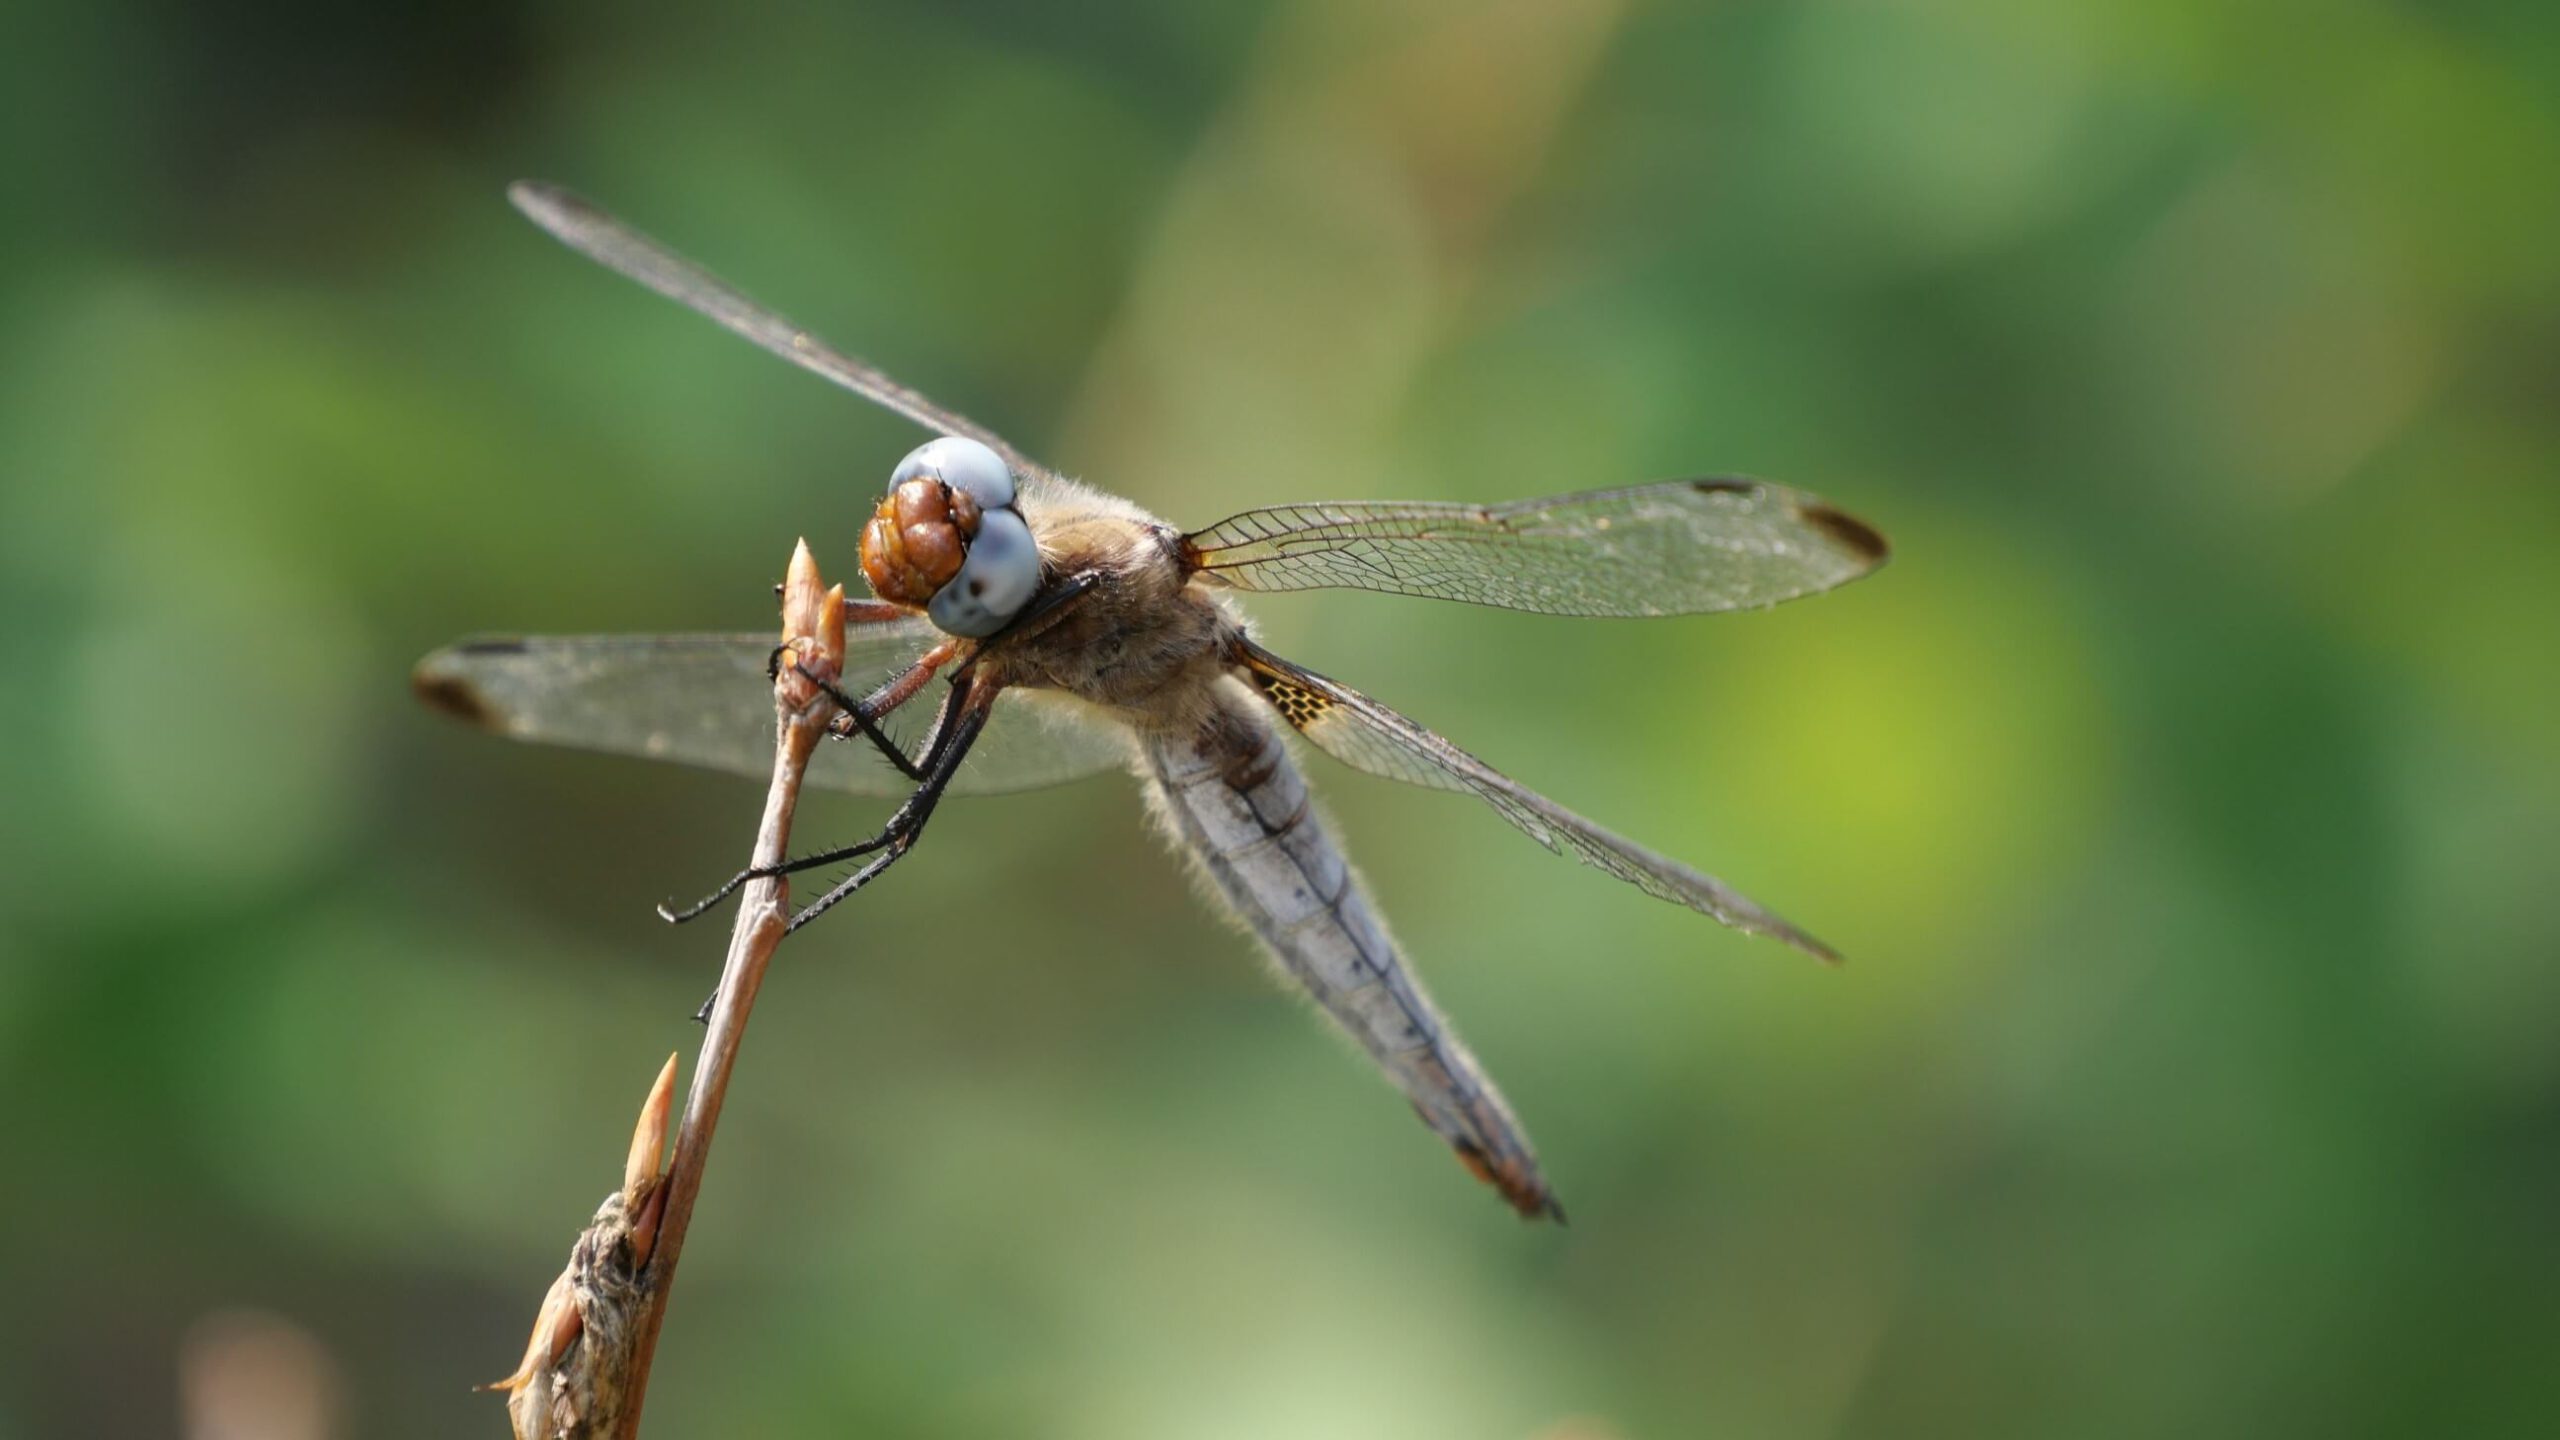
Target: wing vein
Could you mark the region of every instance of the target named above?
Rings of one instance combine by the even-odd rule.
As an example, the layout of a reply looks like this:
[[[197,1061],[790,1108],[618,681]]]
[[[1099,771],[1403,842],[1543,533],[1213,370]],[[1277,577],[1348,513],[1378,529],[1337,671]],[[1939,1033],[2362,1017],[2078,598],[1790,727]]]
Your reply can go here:
[[[1322,750],[1359,770],[1423,787],[1474,793],[1514,826],[1552,852],[1570,856],[1661,899],[1681,904],[1737,929],[1774,938],[1821,959],[1836,962],[1836,951],[1721,881],[1609,831],[1515,781],[1422,725],[1357,691],[1279,657],[1248,640],[1239,640],[1237,654],[1258,689],[1284,720]]]
[[[574,193],[544,182],[524,181],[509,187],[510,199],[529,219],[572,249],[667,298],[684,305],[761,348],[932,431],[975,439],[995,450],[1020,473],[1045,476],[1046,470],[989,429],[894,379],[878,367],[838,349],[700,266]]]
[[[1185,537],[1192,568],[1213,582],[1252,592],[1337,587],[1437,598],[1545,613],[1590,616],[1651,616],[1752,608],[1812,594],[1867,574],[1886,559],[1887,547],[1875,530],[1807,494],[1754,480],[1710,479],[1627,487],[1488,506],[1435,502],[1353,502],[1287,505],[1241,513]]]

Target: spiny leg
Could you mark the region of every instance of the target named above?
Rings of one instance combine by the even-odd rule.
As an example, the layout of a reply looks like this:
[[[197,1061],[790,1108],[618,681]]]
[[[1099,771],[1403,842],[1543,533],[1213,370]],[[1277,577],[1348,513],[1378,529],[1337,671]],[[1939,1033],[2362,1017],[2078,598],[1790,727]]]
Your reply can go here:
[[[656,907],[660,918],[672,924],[686,923],[715,907],[753,880],[785,876],[837,863],[871,853],[890,843],[905,815],[903,806],[879,835],[857,844],[801,857],[764,867],[751,867],[740,871],[713,892],[691,905],[678,910],[663,902]]]
[[[830,726],[829,734],[842,740],[861,734],[908,779],[923,782],[927,761],[909,758],[877,725],[877,720],[906,704],[959,651],[956,641],[944,640],[859,701],[795,661],[797,674],[834,701],[841,713]],[[1041,628],[1071,608],[1101,582],[1098,572],[1081,572],[1062,579],[1038,596],[1000,635]],[[788,646],[777,647],[768,662],[768,680],[778,678],[780,661]]]
[[[800,674],[825,692],[866,736],[919,786],[879,835],[867,842],[766,868],[742,870],[717,892],[684,911],[671,913],[662,905],[659,913],[674,923],[692,918],[722,901],[750,880],[794,873],[883,850],[889,851],[803,910],[790,924],[795,929],[863,886],[910,849],[984,724],[999,687],[977,677],[973,658],[951,677],[952,689],[937,716],[921,760],[912,762],[872,725],[871,717],[904,705],[957,650],[955,642],[944,641],[858,703],[802,666]],[[1095,572],[1080,572],[1053,584],[1000,633],[1016,633],[1053,622],[1093,590],[1102,578]],[[777,648],[771,665],[778,667],[783,650]]]
[[[795,673],[834,702],[840,712],[828,729],[833,738],[848,739],[857,734],[865,738],[907,779],[921,781],[925,772],[920,761],[911,759],[877,724],[878,719],[907,704],[952,656],[955,647],[948,640],[927,651],[905,670],[887,680],[869,695],[858,700],[795,660]],[[790,650],[787,646],[777,646],[768,659],[767,680],[778,679],[783,656]]]
[[[851,702],[838,690],[802,669],[802,673],[839,704],[843,714],[829,732],[840,738],[849,738],[848,728],[857,729],[909,779],[921,782],[925,774],[923,760],[912,760],[875,724],[876,720],[906,705],[956,652],[956,643],[946,640],[921,656],[904,671],[886,681],[859,702]]]
[[[952,691],[942,708],[928,752],[926,777],[878,836],[857,846],[772,867],[766,874],[788,873],[884,849],[883,853],[791,918],[785,933],[794,931],[867,883],[908,851],[913,845],[987,721],[998,686],[981,683],[965,672],[954,676]],[[705,1021],[720,995],[716,987],[695,1013],[697,1024]],[[733,881],[724,894],[741,882]]]
[[[912,848],[987,721],[996,686],[972,683],[965,692],[954,687],[958,713],[942,731],[950,738],[928,776],[901,809],[898,818],[907,821],[901,829],[894,820],[890,832],[884,832],[885,851],[794,915],[787,928],[794,932],[880,875]]]
[[[912,815],[924,790],[918,789],[898,808],[877,836],[863,842],[767,866],[743,868],[711,894],[680,911],[661,903],[657,913],[670,923],[686,923],[723,902],[752,880],[793,874],[869,854],[891,843],[894,837],[913,824]],[[930,784],[934,769],[954,734],[953,718],[961,703],[967,672],[953,677],[952,688],[939,711],[925,744],[922,765],[912,772],[922,784]]]
[[[842,708],[842,717],[850,722],[850,729],[831,726],[830,733],[834,738],[851,738],[851,733],[859,733],[905,777],[911,780],[921,780],[925,772],[877,724],[874,715],[860,702],[848,705],[842,703],[849,697],[804,672],[805,677],[820,685]]]
[[[800,677],[828,696],[842,712],[829,729],[834,738],[847,739],[859,732],[908,779],[923,782],[928,762],[910,758],[876,724],[877,719],[905,705],[958,651],[958,643],[947,639],[920,656],[909,668],[888,680],[859,701],[799,664],[795,666]],[[1088,571],[1068,576],[1050,586],[998,634],[1009,635],[1042,628],[1073,607],[1100,583],[1101,575]],[[768,680],[778,678],[778,667],[787,647],[777,647],[768,663]]]

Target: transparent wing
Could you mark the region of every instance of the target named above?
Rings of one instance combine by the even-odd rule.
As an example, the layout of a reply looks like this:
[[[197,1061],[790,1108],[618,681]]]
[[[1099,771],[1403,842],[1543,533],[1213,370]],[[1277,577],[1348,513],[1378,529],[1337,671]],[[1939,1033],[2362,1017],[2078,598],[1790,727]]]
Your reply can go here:
[[[1519,610],[1578,616],[1662,616],[1761,607],[1828,589],[1871,572],[1888,558],[1888,542],[1873,528],[1811,495],[1754,479],[1714,478],[1667,482],[1486,506],[1431,502],[1355,502],[1284,506],[1245,512],[1185,537],[1188,558],[1206,578],[1248,591],[1344,587],[1462,601]]]
[[[1686,906],[1732,927],[1779,940],[1831,963],[1839,958],[1831,948],[1720,881],[1608,831],[1505,776],[1433,732],[1368,697],[1242,641],[1241,655],[1256,687],[1288,723],[1319,748],[1354,768],[1411,784],[1476,794],[1516,827],[1554,852],[1570,855],[1652,895]]]
[[[482,638],[438,650],[416,666],[412,684],[427,704],[506,736],[528,741],[670,761],[761,778],[771,773],[776,725],[766,667],[775,643],[770,634]],[[1064,695],[1015,688],[1000,696],[987,728],[954,783],[953,794],[993,794],[1045,787],[1127,764],[1126,732],[1102,712]],[[940,635],[917,619],[850,629],[843,687],[859,695],[904,668]],[[914,786],[865,742],[823,745],[810,768],[810,784],[863,795],[905,796]],[[928,711],[939,699],[930,692],[910,704]]]
[[[871,365],[835,349],[782,316],[762,306],[722,280],[573,193],[542,181],[520,181],[509,188],[510,201],[528,218],[574,250],[707,317],[762,348],[874,402],[934,432],[975,438],[1004,456],[1014,468],[1028,474],[1046,474],[1042,468],[989,429],[938,404]]]

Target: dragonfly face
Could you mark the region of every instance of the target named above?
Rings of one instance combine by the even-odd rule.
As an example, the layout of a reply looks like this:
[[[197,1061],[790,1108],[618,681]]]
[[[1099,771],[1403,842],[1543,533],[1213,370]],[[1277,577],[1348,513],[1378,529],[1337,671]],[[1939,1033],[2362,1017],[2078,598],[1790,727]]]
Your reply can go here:
[[[1831,949],[1722,882],[1571,813],[1382,703],[1256,645],[1232,607],[1236,592],[1346,587],[1556,614],[1652,617],[1760,607],[1824,590],[1873,571],[1888,555],[1878,531],[1815,496],[1743,477],[1683,480],[1495,504],[1331,502],[1251,510],[1187,534],[1118,498],[1062,479],[989,431],[833,348],[586,203],[550,187],[518,185],[512,198],[532,219],[571,246],[783,357],[940,434],[898,464],[862,535],[863,570],[881,601],[854,611],[839,733],[880,753],[845,745],[811,780],[905,799],[881,835],[788,866],[867,862],[800,913],[795,927],[853,893],[910,850],[942,796],[1030,788],[1117,766],[1134,770],[1165,830],[1280,964],[1364,1048],[1466,1165],[1526,1216],[1561,1215],[1510,1108],[1421,987],[1311,803],[1284,728],[1360,771],[1476,796],[1530,837],[1659,897],[1827,960]],[[768,636],[516,638],[467,642],[427,657],[416,673],[420,695],[453,713],[520,738],[764,774],[770,751]],[[951,681],[918,754],[901,751],[876,726],[941,675]]]
[[[954,635],[981,638],[995,633],[1018,615],[1038,585],[1041,559],[1027,524],[1014,504],[1017,490],[1003,459],[987,446],[964,437],[942,437],[912,451],[892,472],[888,490],[861,536],[861,565],[877,596],[890,603],[925,607],[937,626]]]

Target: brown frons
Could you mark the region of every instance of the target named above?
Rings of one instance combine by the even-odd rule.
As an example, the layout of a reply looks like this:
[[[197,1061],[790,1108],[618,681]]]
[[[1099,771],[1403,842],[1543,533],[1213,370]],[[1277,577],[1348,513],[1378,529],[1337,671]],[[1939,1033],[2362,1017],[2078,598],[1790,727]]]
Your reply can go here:
[[[954,490],[930,477],[919,477],[903,482],[881,500],[863,532],[860,555],[863,573],[881,599],[921,607],[957,572],[981,520],[977,501],[968,492]]]

